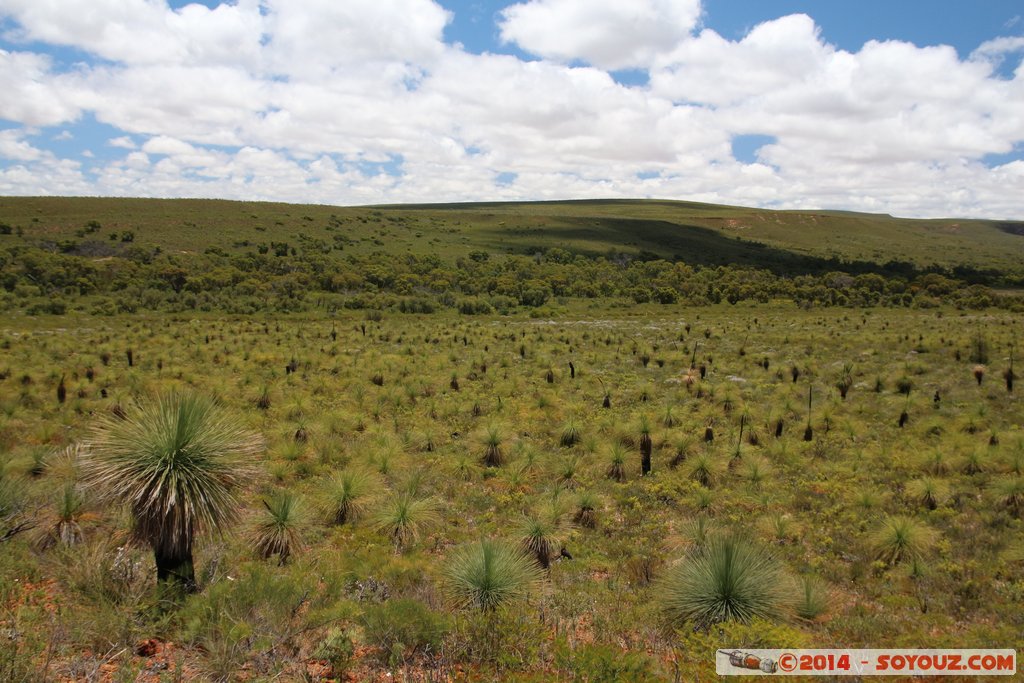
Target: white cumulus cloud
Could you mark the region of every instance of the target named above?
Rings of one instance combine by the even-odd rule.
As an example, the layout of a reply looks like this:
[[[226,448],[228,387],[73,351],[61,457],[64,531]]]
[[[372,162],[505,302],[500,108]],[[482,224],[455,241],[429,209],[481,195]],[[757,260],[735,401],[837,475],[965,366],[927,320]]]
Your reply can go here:
[[[568,62],[578,60],[606,69],[642,68],[648,66],[657,55],[670,50],[687,37],[697,24],[701,13],[700,0],[529,0],[502,9],[501,35],[503,40],[516,43],[525,50],[542,57]]]
[[[920,216],[961,214],[1008,218],[1024,216],[1024,162],[992,163],[1024,144],[1024,69],[1019,62],[1024,45],[1019,34],[991,38],[964,60],[949,46],[920,47],[901,41],[869,41],[854,52],[831,44],[810,15],[796,14],[763,22],[735,41],[702,27],[700,0],[521,0],[496,15],[496,33],[539,59],[506,54],[475,54],[445,41],[445,28],[454,17],[442,0],[247,0],[172,8],[163,0],[0,0],[8,50],[0,50],[0,194],[85,194],[216,197],[334,203],[651,196],[791,208],[848,208]],[[46,146],[65,129],[103,154],[62,159]],[[747,133],[771,136],[752,164],[733,158],[732,140]],[[88,57],[73,63],[51,58],[38,43],[71,47]],[[640,68],[650,77],[646,85],[626,86],[613,71]],[[88,139],[93,122],[106,127],[97,141]]]

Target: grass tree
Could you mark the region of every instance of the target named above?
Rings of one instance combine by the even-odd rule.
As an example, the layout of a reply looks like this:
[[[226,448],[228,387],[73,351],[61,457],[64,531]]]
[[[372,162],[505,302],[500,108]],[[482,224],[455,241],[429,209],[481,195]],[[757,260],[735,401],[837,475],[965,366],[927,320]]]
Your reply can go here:
[[[100,418],[80,458],[82,482],[98,491],[102,500],[126,506],[132,514],[134,538],[153,548],[158,581],[187,590],[195,590],[193,546],[197,537],[204,532],[226,532],[237,521],[238,493],[253,477],[252,460],[263,448],[262,440],[208,399],[191,393],[171,393],[128,410],[123,417]]]
[[[302,539],[305,521],[301,499],[295,494],[289,491],[282,491],[268,500],[263,501],[265,512],[253,530],[251,538],[256,554],[263,559],[268,559],[273,556],[277,556],[279,565],[285,565],[291,556],[303,548],[304,544]]]
[[[908,500],[921,505],[930,510],[934,510],[947,502],[950,497],[950,486],[941,479],[933,477],[923,477],[907,483],[906,494]]]
[[[651,458],[653,445],[650,426],[646,416],[641,416],[640,427],[641,476],[645,476],[651,472]]]
[[[828,598],[826,590],[821,581],[811,576],[804,576],[798,582],[798,596],[795,608],[796,615],[801,619],[807,621],[813,621],[826,611],[828,604]]]
[[[551,559],[561,548],[567,532],[563,510],[556,504],[550,504],[525,516],[520,525],[519,535],[522,547],[534,557],[538,565],[545,570],[549,568]]]
[[[712,487],[718,478],[719,466],[710,453],[704,452],[694,457],[690,462],[688,473],[689,478],[695,481],[706,488]]]
[[[81,543],[84,539],[84,532],[83,525],[97,519],[98,515],[89,508],[87,498],[79,487],[73,482],[68,482],[61,490],[56,500],[52,515],[45,525],[39,543],[42,548],[49,548],[58,544],[73,546]]]
[[[1010,344],[1009,361],[1009,367],[1004,371],[1003,375],[1007,391],[1012,393],[1013,391],[1014,381],[1016,378],[1013,365],[1014,357],[1014,344]]]
[[[482,462],[485,467],[499,467],[504,464],[506,458],[502,447],[503,443],[503,437],[500,429],[495,425],[489,425],[482,438],[483,446],[483,451]]]
[[[439,523],[441,519],[438,509],[440,504],[433,498],[418,498],[407,492],[399,492],[387,499],[375,515],[373,521],[375,527],[390,538],[399,552],[418,540],[426,529]]]
[[[853,384],[853,366],[849,363],[845,363],[835,386],[839,390],[842,401],[846,399],[849,390]]]
[[[813,386],[808,386],[808,401],[807,422],[803,437],[804,442],[808,442],[813,440],[812,414],[813,394]]]
[[[461,608],[474,608],[484,612],[492,612],[506,603],[523,598],[542,580],[542,572],[528,555],[517,547],[491,539],[483,539],[478,542],[456,550],[449,560],[443,574],[447,590]]]
[[[606,477],[618,482],[623,482],[626,478],[626,455],[625,450],[620,442],[616,441],[610,448],[609,457],[609,465],[606,471]]]
[[[592,491],[588,490],[580,493],[576,499],[576,508],[573,519],[576,524],[584,528],[592,529],[596,527],[597,523],[597,510],[600,506],[600,500],[597,494]]]
[[[712,536],[700,550],[669,570],[663,580],[660,595],[664,609],[672,620],[678,623],[691,622],[702,627],[726,621],[736,621],[747,623],[756,618],[775,620],[784,616],[789,610],[792,592],[783,567],[767,549],[743,537],[742,536]]]
[[[341,525],[351,522],[363,514],[374,495],[380,489],[380,482],[374,474],[365,470],[349,469],[337,473],[327,481],[324,491],[324,503],[327,514],[332,523]]]
[[[1006,510],[1015,517],[1021,517],[1024,512],[1024,476],[1006,476],[990,484],[990,489],[998,505]]]
[[[559,441],[560,445],[567,448],[574,446],[582,441],[582,437],[581,432],[575,420],[570,419],[563,428]]]
[[[892,516],[884,520],[873,533],[870,540],[871,546],[876,558],[889,565],[895,565],[901,562],[924,556],[934,543],[936,534],[931,528],[909,517],[903,516]]]

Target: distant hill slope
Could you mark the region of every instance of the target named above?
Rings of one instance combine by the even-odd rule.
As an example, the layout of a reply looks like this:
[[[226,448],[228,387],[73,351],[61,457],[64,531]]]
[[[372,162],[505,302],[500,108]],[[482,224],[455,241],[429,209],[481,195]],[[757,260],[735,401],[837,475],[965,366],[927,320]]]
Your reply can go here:
[[[599,200],[509,203],[481,203],[344,207],[216,200],[32,197],[0,197],[0,226],[10,226],[12,235],[0,235],[0,248],[22,240],[59,242],[67,239],[118,240],[130,231],[135,245],[182,252],[250,250],[255,245],[311,239],[344,245],[345,253],[366,254],[378,251],[456,256],[480,249],[496,253],[525,253],[555,247],[592,255],[620,252],[674,258],[705,265],[739,263],[787,270],[820,269],[831,258],[872,262],[908,261],[917,265],[968,266],[1014,272],[1024,269],[1024,222],[949,219],[917,220],[848,212],[778,211],[661,200]],[[84,232],[89,223],[101,226],[92,232]]]

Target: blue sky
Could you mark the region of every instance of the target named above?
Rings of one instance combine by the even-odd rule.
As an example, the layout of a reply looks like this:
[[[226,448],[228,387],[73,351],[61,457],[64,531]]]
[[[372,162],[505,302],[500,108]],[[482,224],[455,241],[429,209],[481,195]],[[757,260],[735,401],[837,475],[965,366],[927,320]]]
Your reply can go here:
[[[764,0],[536,0],[497,3],[478,0],[207,0],[201,4],[156,0],[0,0],[0,163],[0,194],[66,194],[218,197],[346,204],[387,202],[618,197],[660,197],[786,208],[837,208],[922,216],[1024,217],[1024,8],[1019,1],[843,2]]]

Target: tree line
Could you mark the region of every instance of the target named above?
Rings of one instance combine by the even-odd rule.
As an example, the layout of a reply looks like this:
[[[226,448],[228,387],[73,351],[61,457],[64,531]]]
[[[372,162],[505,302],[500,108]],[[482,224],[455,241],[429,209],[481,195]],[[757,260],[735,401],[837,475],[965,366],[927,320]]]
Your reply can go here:
[[[466,314],[506,313],[518,307],[537,308],[554,301],[573,299],[618,299],[624,302],[697,305],[784,300],[803,306],[885,306],[930,307],[944,303],[974,309],[996,306],[1018,310],[1024,308],[1024,298],[1000,295],[983,281],[1021,287],[1023,278],[962,268],[917,268],[910,264],[882,264],[870,273],[864,263],[829,262],[837,269],[787,274],[770,268],[744,265],[705,265],[611,252],[600,256],[574,254],[556,247],[525,255],[498,255],[479,250],[451,260],[435,254],[394,254],[381,251],[360,255],[279,243],[232,253],[214,247],[201,254],[172,254],[126,242],[72,242],[68,244],[17,245],[0,250],[0,308],[32,313],[60,313],[75,309],[101,314],[159,311],[206,310],[242,314],[264,311],[298,311],[347,308],[391,309],[422,314],[450,307]]]

